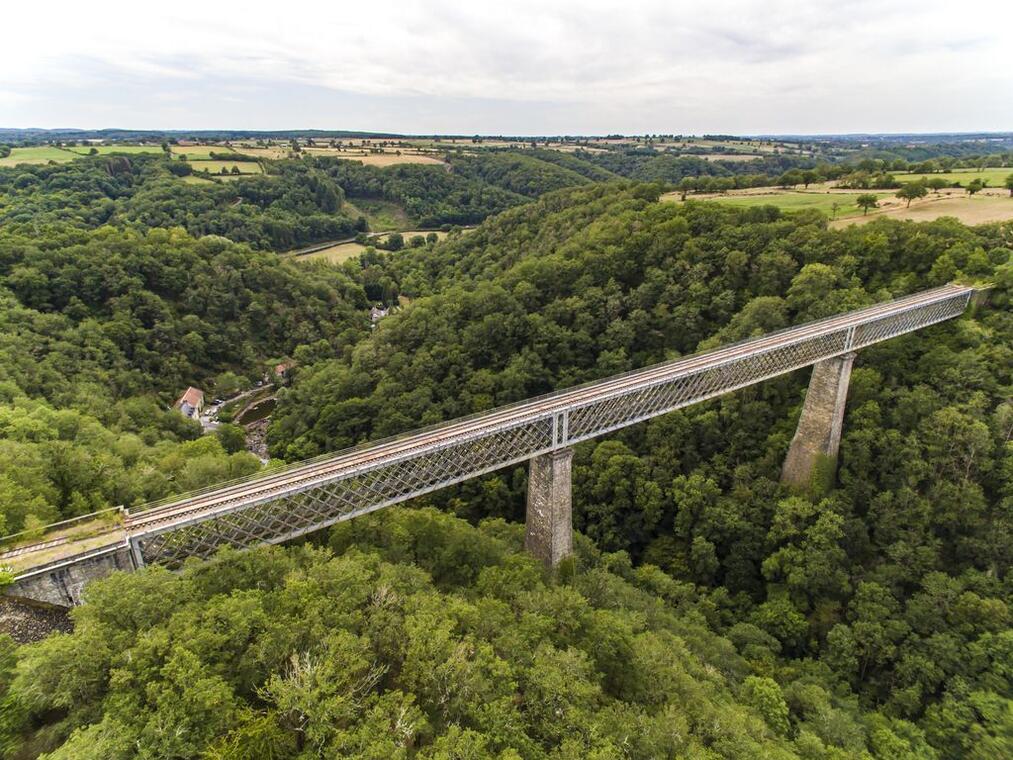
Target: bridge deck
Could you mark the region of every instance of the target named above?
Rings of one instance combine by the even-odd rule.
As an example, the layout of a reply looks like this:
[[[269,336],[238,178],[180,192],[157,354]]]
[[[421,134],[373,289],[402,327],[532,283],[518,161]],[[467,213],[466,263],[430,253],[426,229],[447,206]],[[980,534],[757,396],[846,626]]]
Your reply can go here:
[[[207,556],[223,545],[241,546],[286,540],[353,516],[377,509],[724,393],[959,315],[964,311],[974,288],[949,285],[917,294],[529,400],[202,491],[132,510],[122,526],[139,565],[151,561],[175,566],[188,556]],[[69,542],[9,558],[16,570],[29,574],[70,557],[85,547]],[[110,542],[120,541],[122,534],[109,533]]]

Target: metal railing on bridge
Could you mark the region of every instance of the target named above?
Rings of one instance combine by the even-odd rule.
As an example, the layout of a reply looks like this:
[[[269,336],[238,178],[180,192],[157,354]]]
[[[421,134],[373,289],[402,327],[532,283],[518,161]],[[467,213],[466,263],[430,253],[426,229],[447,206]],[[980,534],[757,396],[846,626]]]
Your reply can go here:
[[[285,541],[347,519],[578,443],[654,417],[962,314],[975,288],[950,285],[586,384],[277,469],[115,514],[96,514],[91,525],[84,519],[53,526],[26,547],[17,542],[3,548],[19,579],[41,575],[90,557],[129,549],[135,566],[153,563],[176,567],[189,557],[208,557],[224,545],[239,547]]]
[[[131,512],[125,526],[136,564],[156,563],[176,567],[189,557],[207,557],[224,545],[238,546],[285,541],[347,519],[578,443],[654,417],[959,315],[965,310],[974,288],[950,285],[561,391],[334,454]]]

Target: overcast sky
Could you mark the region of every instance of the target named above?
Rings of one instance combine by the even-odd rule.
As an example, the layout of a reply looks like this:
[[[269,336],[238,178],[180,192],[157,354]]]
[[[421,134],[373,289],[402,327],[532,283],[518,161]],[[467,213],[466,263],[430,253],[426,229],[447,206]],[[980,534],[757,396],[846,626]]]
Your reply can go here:
[[[179,0],[169,3],[101,0],[88,3],[8,3],[0,14],[0,127],[342,129],[412,133],[510,134],[907,132],[1013,130],[1012,0],[635,0],[617,1],[355,0],[351,2]]]

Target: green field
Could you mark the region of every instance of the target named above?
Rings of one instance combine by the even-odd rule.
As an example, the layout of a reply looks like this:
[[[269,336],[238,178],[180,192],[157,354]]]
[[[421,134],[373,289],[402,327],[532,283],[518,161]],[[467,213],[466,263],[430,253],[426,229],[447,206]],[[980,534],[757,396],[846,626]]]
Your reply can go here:
[[[823,212],[829,217],[834,217],[833,204],[838,203],[836,219],[862,215],[864,211],[855,204],[855,200],[860,193],[809,193],[786,191],[777,193],[745,195],[732,195],[708,198],[713,201],[741,207],[775,206],[785,211],[797,211],[807,209],[816,209]],[[893,196],[893,192],[878,192],[874,194],[880,199]],[[677,194],[674,200],[678,200]]]
[[[221,154],[239,152],[230,149],[224,146],[204,145],[202,146],[171,146],[171,152],[174,157],[185,155],[189,161],[200,161],[209,159],[212,152]]]
[[[976,179],[980,179],[990,187],[1004,187],[1006,178],[1013,173],[1013,168],[1007,167],[1005,168],[992,168],[979,171],[975,169],[961,169],[950,172],[939,172],[931,174],[917,174],[898,172],[892,173],[899,182],[909,182],[934,178],[941,178],[951,184],[959,181],[963,186]]]
[[[226,171],[231,172],[233,167],[238,167],[241,174],[251,175],[263,173],[259,163],[250,161],[248,162],[226,161],[203,160],[191,162],[195,172],[202,172],[205,168],[213,175],[220,174],[223,167]]]
[[[366,217],[371,230],[403,230],[411,227],[412,223],[401,206],[389,201],[365,199],[356,199],[352,201],[346,200],[345,208],[352,215],[360,214]]]
[[[157,145],[120,145],[86,146],[79,146],[69,147],[63,150],[72,152],[82,156],[90,155],[91,150],[94,148],[99,155],[115,153],[137,154],[144,153],[162,153],[162,148]]]
[[[312,253],[301,255],[294,259],[298,261],[324,260],[332,263],[341,263],[358,255],[364,251],[368,247],[355,242],[348,242],[334,245]]]
[[[48,146],[40,146],[36,147],[27,147],[13,148],[10,156],[0,159],[0,166],[14,166],[21,163],[30,163],[35,164],[46,163],[50,161],[63,162],[74,160],[75,156],[70,152],[60,148]]]

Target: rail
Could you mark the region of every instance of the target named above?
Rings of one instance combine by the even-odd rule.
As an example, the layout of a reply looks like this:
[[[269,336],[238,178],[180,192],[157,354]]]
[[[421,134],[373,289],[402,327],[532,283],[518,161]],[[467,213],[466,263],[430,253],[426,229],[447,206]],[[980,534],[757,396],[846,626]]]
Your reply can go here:
[[[956,316],[964,312],[974,288],[949,285],[604,379],[317,458],[132,510],[124,525],[135,563],[177,566],[189,557],[207,557],[224,545],[240,547],[288,540],[323,527],[590,439],[639,422]]]

